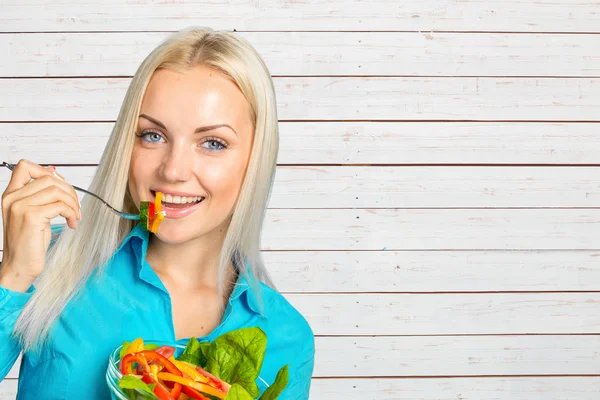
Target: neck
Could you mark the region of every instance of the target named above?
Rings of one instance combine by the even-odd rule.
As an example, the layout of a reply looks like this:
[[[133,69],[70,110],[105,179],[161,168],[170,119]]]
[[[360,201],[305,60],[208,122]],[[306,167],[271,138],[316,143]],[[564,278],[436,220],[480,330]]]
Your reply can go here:
[[[154,270],[163,280],[167,280],[183,289],[218,289],[218,269],[219,257],[227,230],[226,228],[219,227],[198,238],[182,243],[175,244],[163,242],[154,235],[150,236],[147,253],[147,260]],[[229,262],[224,281],[227,282],[226,291],[233,286],[236,275],[232,264]]]

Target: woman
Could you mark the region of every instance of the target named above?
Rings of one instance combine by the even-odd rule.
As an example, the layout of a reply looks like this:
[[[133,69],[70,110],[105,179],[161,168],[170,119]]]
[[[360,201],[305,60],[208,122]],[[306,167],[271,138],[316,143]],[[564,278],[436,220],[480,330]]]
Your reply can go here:
[[[267,350],[260,376],[267,382],[273,382],[279,368],[289,363],[289,384],[280,399],[307,399],[314,362],[314,335],[304,318],[273,288],[260,256],[260,234],[275,170],[278,147],[278,131],[275,95],[269,72],[255,49],[234,33],[191,28],[172,35],[150,54],[135,74],[90,188],[118,209],[137,214],[140,201],[153,201],[156,191],[164,192],[166,216],[155,235],[112,213],[96,199],[85,197],[81,210],[72,187],[51,167],[45,168],[28,161],[20,161],[3,196],[4,260],[0,273],[0,361],[2,378],[8,373],[20,351],[24,352],[18,391],[18,399],[105,399],[110,395],[104,379],[109,355],[114,348],[137,337],[185,344],[191,336],[211,341],[221,334],[243,327],[260,326],[268,336]],[[47,252],[51,238],[50,218],[63,215],[68,225]]]

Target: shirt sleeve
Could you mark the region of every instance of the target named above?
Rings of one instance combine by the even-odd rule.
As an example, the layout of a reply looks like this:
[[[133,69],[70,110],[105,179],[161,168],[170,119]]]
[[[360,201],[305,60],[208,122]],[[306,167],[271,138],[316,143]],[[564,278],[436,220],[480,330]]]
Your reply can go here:
[[[35,291],[33,284],[26,293],[13,291],[0,286],[0,380],[3,380],[12,368],[22,349],[17,338],[13,337],[13,331],[17,320],[27,302],[29,301]],[[60,225],[51,225],[51,238],[50,247],[54,244],[60,233],[64,230],[65,224]]]
[[[309,395],[314,367],[315,346],[314,345],[314,335],[310,331],[310,338],[307,340],[298,362],[295,366],[290,365],[288,385],[282,394],[281,399],[290,400],[305,400],[309,399]]]
[[[4,379],[14,364],[21,351],[18,339],[12,336],[16,321],[22,310],[33,294],[36,289],[32,285],[27,292],[23,293],[10,290],[0,286],[0,380]]]

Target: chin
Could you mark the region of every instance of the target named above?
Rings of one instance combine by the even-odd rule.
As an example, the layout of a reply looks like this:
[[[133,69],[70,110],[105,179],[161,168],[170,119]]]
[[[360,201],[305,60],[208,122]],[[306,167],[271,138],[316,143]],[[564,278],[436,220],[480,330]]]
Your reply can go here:
[[[184,243],[198,236],[194,234],[174,227],[164,226],[161,225],[155,235],[158,238],[163,242],[169,244],[179,244]]]
[[[163,242],[167,244],[173,244],[173,245],[185,243],[203,236],[211,232],[208,230],[199,230],[181,229],[181,226],[177,226],[176,224],[163,224],[159,228],[157,233],[155,235]]]

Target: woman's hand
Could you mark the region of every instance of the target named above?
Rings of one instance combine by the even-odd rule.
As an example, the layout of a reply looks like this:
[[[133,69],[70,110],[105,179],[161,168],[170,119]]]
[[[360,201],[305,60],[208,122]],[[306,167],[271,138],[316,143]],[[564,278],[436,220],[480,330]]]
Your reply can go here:
[[[65,182],[63,178],[55,172],[55,167],[45,168],[25,160],[20,160],[13,172],[10,181],[2,197],[2,210],[4,239],[3,250],[3,261],[0,270],[0,285],[10,290],[25,292],[45,268],[45,256],[51,240],[51,231],[50,220],[60,215],[66,219],[69,228],[76,229],[81,218],[80,205],[76,194],[72,186]]]

